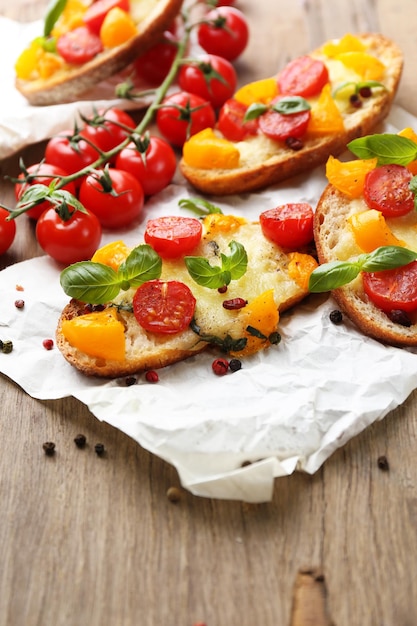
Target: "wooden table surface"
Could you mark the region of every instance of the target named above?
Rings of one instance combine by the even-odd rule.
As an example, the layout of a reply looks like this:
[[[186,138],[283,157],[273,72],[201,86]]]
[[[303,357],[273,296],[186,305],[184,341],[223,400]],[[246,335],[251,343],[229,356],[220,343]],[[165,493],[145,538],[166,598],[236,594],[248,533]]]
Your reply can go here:
[[[27,395],[4,375],[0,379],[1,424],[0,429],[0,626],[192,626],[199,623],[215,626],[410,626],[417,624],[417,441],[417,394],[334,454],[314,476],[298,473],[277,480],[272,502],[257,505],[199,498],[181,489],[181,500],[175,504],[167,498],[167,489],[180,484],[175,470],[117,430],[99,421],[77,400],[37,401]],[[405,53],[405,69],[396,102],[417,116],[417,83],[414,72],[417,55],[415,0],[292,0],[237,0],[252,26],[250,44],[237,65],[242,83],[274,73],[286,58],[294,57],[346,32],[379,31],[397,40]],[[0,258],[1,267],[41,254],[28,219],[18,223],[18,237],[9,253]],[[27,21],[41,16],[47,0],[0,0],[0,14]],[[16,174],[19,154],[0,163],[1,175]],[[22,152],[27,163],[42,154],[42,146],[33,146]],[[0,202],[12,203],[11,186],[1,181]],[[72,442],[77,433],[85,433],[89,446],[82,452]],[[41,445],[47,440],[56,442],[56,455],[46,458]],[[104,443],[107,454],[101,459],[93,451],[95,442]],[[385,454],[390,471],[381,471],[376,460]],[[292,610],[295,597],[298,609]]]

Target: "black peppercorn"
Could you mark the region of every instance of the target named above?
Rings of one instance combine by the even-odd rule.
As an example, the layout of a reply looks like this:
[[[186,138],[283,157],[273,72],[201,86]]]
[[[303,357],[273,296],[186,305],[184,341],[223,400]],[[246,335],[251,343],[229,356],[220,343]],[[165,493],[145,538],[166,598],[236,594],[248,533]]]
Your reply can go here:
[[[388,471],[389,469],[389,465],[387,457],[384,455],[383,455],[378,458],[377,462],[379,469],[383,470],[384,471]]]
[[[333,310],[329,315],[330,320],[332,323],[337,325],[342,323],[343,319],[343,315],[341,311],[339,310]]]
[[[42,444],[44,445],[42,446],[44,451],[47,456],[51,456],[54,455],[55,451],[55,443],[49,441]]]
[[[82,434],[78,434],[74,439],[74,442],[78,448],[84,448],[86,444],[86,436]]]
[[[239,359],[235,358],[234,358],[230,360],[229,365],[229,369],[233,372],[235,372],[241,369],[242,365],[241,361]]]
[[[95,451],[98,456],[102,456],[104,454],[105,450],[104,444],[100,443],[96,443],[98,444],[95,444]]]

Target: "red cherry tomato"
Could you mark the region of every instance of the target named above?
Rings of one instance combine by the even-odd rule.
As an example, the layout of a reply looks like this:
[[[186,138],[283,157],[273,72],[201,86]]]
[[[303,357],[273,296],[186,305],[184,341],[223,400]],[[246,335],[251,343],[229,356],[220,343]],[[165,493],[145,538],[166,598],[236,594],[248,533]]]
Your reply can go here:
[[[147,331],[166,334],[173,334],[178,333],[188,328],[195,311],[196,300],[188,286],[178,281],[151,280],[142,284],[137,290],[133,298],[133,312],[139,324]]]
[[[131,173],[110,167],[107,171],[111,181],[111,189],[106,190],[94,174],[90,174],[84,179],[79,192],[79,200],[87,210],[97,216],[103,228],[115,229],[128,226],[141,215],[144,203],[144,193],[141,185]]]
[[[306,133],[311,114],[310,110],[305,110],[298,112],[287,114],[283,114],[271,109],[259,117],[259,129],[267,136],[276,141],[284,141],[290,137],[299,138]],[[276,98],[272,103],[277,103],[280,98]]]
[[[93,214],[76,211],[68,221],[63,221],[54,209],[50,208],[41,215],[36,224],[36,237],[44,252],[61,264],[68,265],[80,261],[89,260],[100,245],[102,230],[98,218]]]
[[[42,162],[28,166],[27,171],[35,176],[29,183],[15,183],[15,194],[16,200],[20,200],[24,192],[31,186],[37,184],[41,184],[48,186],[57,177],[62,177],[66,176],[70,173],[58,166],[47,162]],[[38,219],[44,211],[51,207],[51,203],[45,201],[26,211],[26,215],[33,219]],[[73,182],[69,182],[62,188],[74,195],[76,194],[76,189]],[[22,172],[18,177],[20,180],[24,179],[24,174]]]
[[[105,152],[110,151],[124,141],[129,134],[130,130],[133,130],[136,126],[135,122],[127,112],[117,108],[110,108],[109,110],[98,110],[98,116],[105,119],[105,122],[97,126],[86,124],[80,133],[81,136],[86,138],[101,150]]]
[[[218,130],[223,134],[225,138],[231,141],[241,141],[251,135],[255,135],[258,133],[259,123],[257,118],[246,122],[243,121],[248,107],[234,99],[229,99],[224,104],[220,110],[217,125]]]
[[[260,223],[262,231],[265,237],[280,246],[286,248],[298,248],[309,244],[313,239],[313,211],[311,206],[306,203],[293,203],[280,206],[266,211],[260,214]]]
[[[417,260],[400,268],[370,273],[363,273],[363,283],[365,292],[373,303],[384,312],[388,313],[394,310],[401,310],[407,312],[411,312],[417,310]]]
[[[190,253],[197,246],[201,239],[202,233],[202,227],[201,223],[198,219],[178,216],[166,216],[148,220],[144,236],[145,241],[163,258],[178,258]]]
[[[182,66],[178,75],[178,83],[181,89],[198,95],[211,103],[214,108],[219,108],[233,95],[236,90],[237,82],[237,74],[232,64],[226,59],[216,55],[210,54],[198,56],[196,60],[188,64]]]
[[[49,163],[62,167],[69,174],[73,174],[90,165],[98,159],[99,153],[83,139],[76,142],[72,142],[73,131],[69,130],[61,133],[57,136],[51,138],[48,142],[45,149],[45,160]],[[82,181],[81,177],[75,181],[76,187],[79,187]]]
[[[129,13],[129,0],[95,0],[88,8],[83,17],[83,22],[88,26],[89,30],[97,35],[99,35],[103,21],[110,9],[117,7]]]
[[[165,98],[156,115],[156,121],[158,129],[168,142],[176,146],[181,147],[188,138],[204,129],[209,127],[213,128],[215,124],[216,120],[214,109],[210,103],[204,99],[194,94],[182,91]]]
[[[291,61],[283,70],[278,77],[278,83],[280,94],[286,94],[297,95],[306,98],[319,94],[324,86],[329,81],[329,77],[327,68],[321,60],[315,59],[309,56],[302,56]]]
[[[56,46],[58,52],[68,64],[72,64],[81,65],[91,60],[104,49],[100,37],[92,32],[85,26],[80,26],[63,34],[58,38]]]
[[[205,21],[198,27],[197,36],[199,45],[208,53],[218,55],[232,61],[242,54],[246,47],[249,39],[249,27],[245,16],[241,11],[233,7],[223,6],[209,11],[205,17]]]
[[[8,216],[9,218],[9,213],[5,208],[0,207],[0,255],[4,254],[8,250],[12,244],[14,240],[16,232],[16,224],[14,219],[7,221]]]
[[[155,44],[145,52],[137,57],[134,63],[134,70],[137,76],[151,85],[160,85],[166,77],[171,67],[177,52],[177,48],[176,44],[177,40],[174,34],[169,31],[166,31],[162,40]]]
[[[163,139],[155,136],[150,136],[148,146],[145,153],[141,153],[137,148],[133,142],[125,148],[117,155],[116,162],[116,168],[129,172],[141,183],[144,192],[147,196],[156,194],[163,189],[171,182],[176,170],[177,162],[175,153],[171,146]]]
[[[414,199],[413,194],[409,187],[412,176],[411,172],[404,166],[394,164],[378,166],[366,175],[364,187],[364,197],[367,204],[370,208],[379,210],[386,217],[399,217],[408,213],[414,209]]]

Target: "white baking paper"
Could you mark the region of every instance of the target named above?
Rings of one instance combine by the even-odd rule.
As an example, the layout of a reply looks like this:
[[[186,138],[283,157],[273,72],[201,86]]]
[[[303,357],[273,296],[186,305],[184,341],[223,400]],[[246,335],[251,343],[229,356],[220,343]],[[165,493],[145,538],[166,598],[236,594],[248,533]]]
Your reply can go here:
[[[60,269],[50,258],[40,257],[11,266],[0,273],[0,338],[13,340],[14,348],[12,354],[0,354],[0,371],[12,379],[34,398],[49,399],[74,396],[86,405],[97,418],[115,426],[148,450],[175,466],[184,487],[198,496],[260,502],[272,499],[275,478],[300,470],[313,474],[334,451],[375,421],[381,419],[403,402],[417,385],[417,356],[410,350],[387,347],[362,335],[347,321],[338,327],[329,321],[329,313],[336,306],[330,297],[317,296],[282,317],[280,324],[282,340],[279,345],[245,360],[240,371],[217,378],[210,368],[215,353],[206,352],[181,363],[160,370],[160,381],[156,384],[147,383],[141,375],[134,386],[127,386],[123,380],[109,381],[87,378],[68,365],[57,349],[46,351],[42,345],[43,339],[53,337],[60,312],[68,299],[59,286]],[[266,190],[261,193],[213,199],[225,212],[256,218],[262,211],[285,202],[306,201],[314,207],[325,184],[324,167]],[[179,180],[147,203],[141,223],[131,231],[104,234],[102,243],[121,238],[130,246],[140,242],[144,224],[150,216],[185,213],[178,208],[178,199],[198,195]],[[383,130],[393,132],[417,122],[414,118],[395,106]],[[25,309],[16,309],[14,302],[21,297],[25,302]],[[18,285],[24,288],[23,292],[15,290]]]

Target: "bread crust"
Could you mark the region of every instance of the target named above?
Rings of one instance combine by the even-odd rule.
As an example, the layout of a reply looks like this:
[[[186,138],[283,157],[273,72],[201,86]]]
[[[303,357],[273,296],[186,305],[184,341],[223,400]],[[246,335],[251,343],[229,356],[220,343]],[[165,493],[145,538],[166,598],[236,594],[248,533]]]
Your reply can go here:
[[[415,319],[410,327],[403,326],[390,320],[388,316],[371,302],[364,291],[362,277],[358,276],[356,280],[331,292],[340,308],[363,333],[389,345],[409,347],[417,346],[417,319]],[[328,185],[324,191],[316,208],[314,224],[314,235],[318,258],[321,264],[333,261],[341,260],[338,247],[343,237],[349,233],[347,218],[352,212],[353,204],[351,200],[332,185]],[[356,253],[360,254],[363,251],[358,248]]]
[[[158,0],[158,4],[149,13],[140,24],[138,34],[120,46],[104,51],[88,62],[80,66],[75,66],[58,71],[48,79],[39,79],[32,81],[26,81],[16,78],[15,86],[32,105],[40,106],[58,104],[73,101],[96,84],[112,76],[123,69],[139,55],[146,51],[172,22],[180,10],[183,0]]]
[[[356,138],[370,133],[387,117],[401,77],[403,64],[403,55],[398,46],[391,40],[380,34],[365,33],[357,36],[369,47],[368,51],[379,59],[389,59],[389,65],[383,82],[387,89],[372,96],[372,100],[366,108],[354,110],[348,114],[343,114],[345,128],[345,132],[317,138],[306,138],[303,142],[303,149],[296,151],[287,148],[284,144],[269,140],[271,156],[265,159],[263,153],[259,155],[259,162],[243,163],[240,167],[228,170],[193,168],[181,159],[180,168],[183,175],[193,186],[202,192],[211,195],[226,195],[256,191],[306,171],[326,161],[330,154],[335,156],[346,150],[346,144]],[[242,142],[248,145],[248,152],[257,153],[257,138],[249,138]],[[319,54],[317,50],[311,54]],[[252,144],[254,150],[250,150]]]

